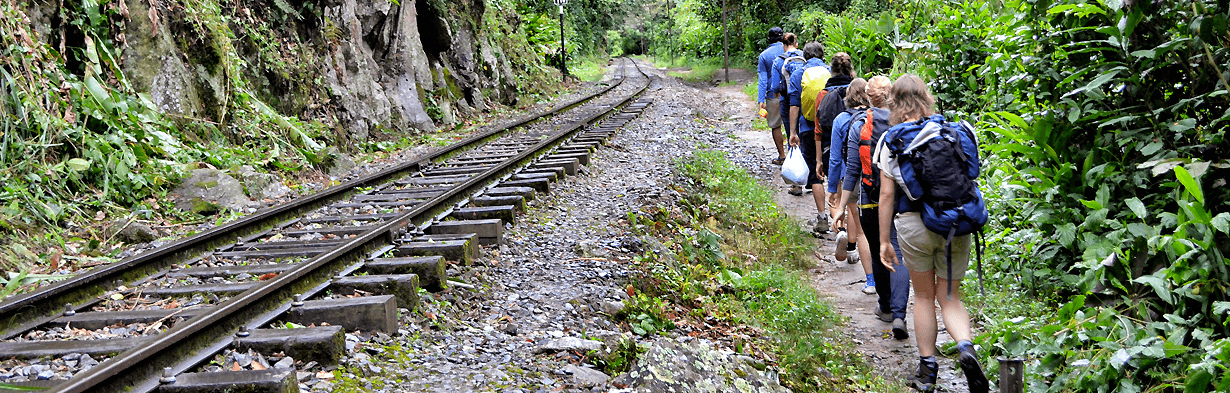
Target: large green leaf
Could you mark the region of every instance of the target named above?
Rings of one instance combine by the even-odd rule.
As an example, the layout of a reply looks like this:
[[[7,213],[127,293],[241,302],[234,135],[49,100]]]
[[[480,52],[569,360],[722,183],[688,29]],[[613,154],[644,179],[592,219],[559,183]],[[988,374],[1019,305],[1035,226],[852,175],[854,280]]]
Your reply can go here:
[[[1200,185],[1184,167],[1180,166],[1176,166],[1174,169],[1178,180],[1191,195],[1195,198],[1197,202],[1204,203],[1204,195]]]
[[[1164,276],[1166,271],[1163,270],[1154,275],[1138,277],[1132,281],[1137,283],[1149,285],[1157,295],[1164,301],[1171,304],[1174,304],[1174,297],[1165,280]]]
[[[1133,197],[1124,201],[1135,215],[1142,219],[1147,219],[1147,212],[1145,207],[1142,201],[1138,198]]]

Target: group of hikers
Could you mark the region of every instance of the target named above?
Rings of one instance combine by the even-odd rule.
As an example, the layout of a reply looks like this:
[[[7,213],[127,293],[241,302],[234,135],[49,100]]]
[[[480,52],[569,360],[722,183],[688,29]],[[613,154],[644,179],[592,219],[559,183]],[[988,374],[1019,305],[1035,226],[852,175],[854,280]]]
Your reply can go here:
[[[836,232],[836,259],[838,263],[861,264],[867,279],[862,292],[879,295],[874,315],[890,326],[897,341],[909,338],[906,317],[911,283],[915,289],[914,331],[918,346],[919,368],[909,383],[916,389],[927,392],[935,390],[938,370],[936,344],[938,325],[935,307],[937,300],[948,333],[957,341],[958,365],[968,379],[971,392],[988,392],[989,386],[971,339],[970,317],[961,299],[961,282],[969,265],[973,232],[986,221],[980,192],[972,179],[977,176],[977,142],[968,123],[953,123],[934,113],[934,100],[921,78],[906,73],[894,82],[882,74],[866,79],[856,76],[850,55],[843,52],[833,54],[827,63],[823,44],[813,41],[799,47],[799,37],[774,26],[768,33],[769,46],[758,58],[760,113],[771,127],[778,154],[771,162],[781,166],[790,149],[798,148],[810,171],[805,185],[793,185],[789,194],[800,196],[811,191],[818,212],[814,232]]]

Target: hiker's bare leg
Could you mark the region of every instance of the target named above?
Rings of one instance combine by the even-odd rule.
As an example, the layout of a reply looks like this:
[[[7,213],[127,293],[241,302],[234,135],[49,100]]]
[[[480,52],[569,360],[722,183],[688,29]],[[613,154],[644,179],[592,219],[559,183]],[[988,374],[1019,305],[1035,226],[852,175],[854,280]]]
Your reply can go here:
[[[935,308],[935,297],[936,279],[934,271],[917,272],[910,270],[910,276],[914,289],[914,328],[920,356],[934,356],[936,352],[937,322]]]
[[[955,341],[959,342],[963,340],[971,340],[970,318],[968,312],[961,299],[961,280],[956,280],[952,282],[952,286],[953,290],[951,300],[948,299],[947,290],[948,281],[937,276],[935,285],[936,297],[939,302],[944,323],[949,334]]]
[[[866,274],[872,274],[872,259],[870,253],[869,245],[866,238],[863,234],[857,204],[853,203],[848,203],[843,206],[846,210],[845,217],[849,217],[847,227],[847,231],[849,239],[856,239],[858,251],[861,263]],[[842,247],[846,245],[836,245]]]
[[[772,134],[775,145],[779,154],[779,159],[784,159],[786,156],[784,144],[785,139],[782,131],[782,127],[777,127],[772,129]]]

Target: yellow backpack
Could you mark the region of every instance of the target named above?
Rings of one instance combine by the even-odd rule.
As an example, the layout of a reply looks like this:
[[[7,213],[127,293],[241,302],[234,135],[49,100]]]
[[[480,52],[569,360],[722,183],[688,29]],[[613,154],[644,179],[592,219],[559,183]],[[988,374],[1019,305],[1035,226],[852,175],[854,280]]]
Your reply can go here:
[[[823,66],[816,66],[806,69],[803,75],[801,83],[802,89],[800,94],[801,104],[801,112],[805,119],[809,121],[815,121],[816,111],[818,103],[821,98],[819,95],[823,92],[828,79],[831,77],[831,73]]]

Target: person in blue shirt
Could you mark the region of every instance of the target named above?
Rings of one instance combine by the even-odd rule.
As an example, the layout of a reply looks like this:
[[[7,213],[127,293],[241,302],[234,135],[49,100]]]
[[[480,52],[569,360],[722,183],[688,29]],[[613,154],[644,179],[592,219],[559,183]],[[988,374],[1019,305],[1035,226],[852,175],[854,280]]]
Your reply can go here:
[[[810,69],[816,67],[823,67],[825,77],[816,79],[812,83],[824,84],[827,80],[828,66],[823,60],[824,54],[823,44],[813,41],[804,46],[803,51],[806,62],[799,64],[787,64],[786,67],[791,76],[787,83],[787,96],[790,108],[789,119],[791,119],[791,126],[789,130],[789,146],[798,146],[809,168],[809,176],[806,185],[813,193],[818,212],[813,231],[819,233],[827,231],[829,226],[828,219],[827,199],[821,176],[828,176],[817,171],[822,166],[818,159],[822,153],[820,144],[815,141],[815,121],[808,120],[801,113],[804,74]],[[790,194],[801,195],[803,190],[792,189]]]
[[[769,88],[771,92],[776,93],[779,98],[785,98],[787,94],[786,87],[786,81],[790,74],[782,75],[783,67],[787,61],[801,61],[803,58],[803,53],[798,48],[797,36],[792,33],[784,33],[782,41],[784,52],[773,60],[770,73]],[[789,106],[787,101],[786,105],[780,105],[780,112],[779,114],[783,128],[789,130],[791,126],[791,120],[789,117]],[[775,130],[774,135],[774,139],[780,153],[784,152],[783,144],[784,142],[780,130]],[[780,154],[779,160],[775,160],[773,164],[780,164],[785,154]]]
[[[892,250],[901,261],[901,252],[895,223],[883,228],[879,222],[878,188],[860,182],[865,169],[870,169],[869,175],[878,177],[878,167],[870,163],[870,168],[864,168],[860,155],[861,132],[866,121],[866,115],[850,116],[844,147],[844,172],[841,183],[842,193],[838,200],[858,199],[857,209],[839,211],[834,218],[834,223],[843,222],[857,223],[867,243],[868,253],[871,258],[873,279],[876,284],[875,292],[878,296],[878,304],[873,313],[882,321],[891,323],[893,336],[900,341],[909,338],[908,327],[904,319],[907,315],[910,289],[910,274],[904,269],[893,269],[885,265],[881,255],[881,245],[878,241],[883,233],[889,236]],[[868,108],[876,111],[882,120],[887,120],[892,114],[884,109],[888,105],[888,98],[893,85],[886,76],[879,75],[869,79],[865,91],[869,107],[864,107],[864,113]],[[873,127],[869,136],[870,141],[877,141],[886,129]],[[854,216],[847,219],[847,214]]]
[[[770,88],[770,79],[773,72],[772,64],[775,59],[784,52],[782,40],[784,33],[780,27],[772,27],[768,33],[768,41],[770,45],[759,56],[757,64],[758,78],[758,97],[759,109],[767,112],[766,119],[768,126],[772,131],[773,138],[778,151],[778,158],[771,162],[779,166],[785,159],[785,150],[783,145],[782,122],[780,115],[780,96]]]
[[[857,213],[860,206],[856,202],[857,195],[851,196],[840,192],[846,169],[846,154],[847,139],[854,113],[864,112],[870,105],[866,90],[867,82],[864,78],[855,78],[849,83],[845,99],[847,110],[837,115],[832,124],[831,145],[827,183],[827,191],[831,195],[847,195],[846,199],[837,198],[834,203],[833,226],[832,230],[837,231],[836,257],[839,262],[846,260],[851,264],[861,262],[867,279],[861,291],[867,294],[877,294],[876,283],[869,246],[859,219],[845,220],[845,212]],[[838,68],[835,61],[834,68]]]

